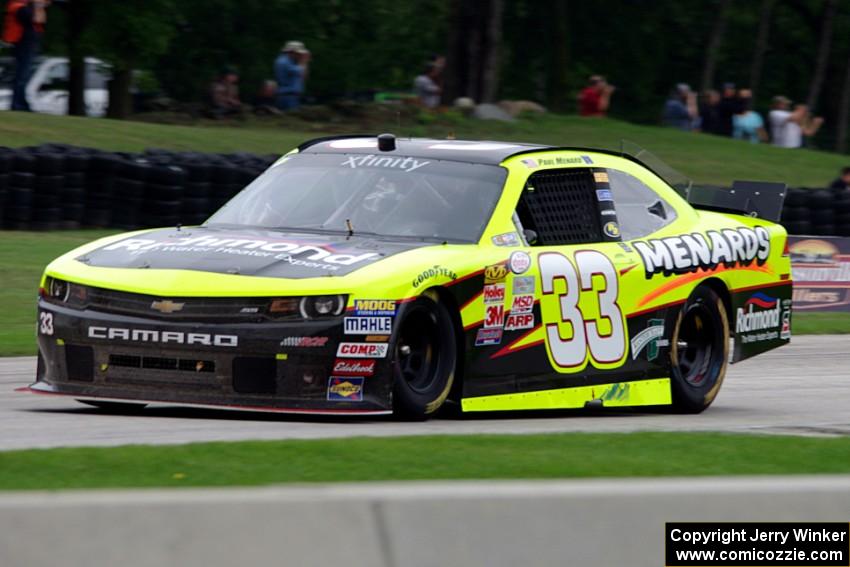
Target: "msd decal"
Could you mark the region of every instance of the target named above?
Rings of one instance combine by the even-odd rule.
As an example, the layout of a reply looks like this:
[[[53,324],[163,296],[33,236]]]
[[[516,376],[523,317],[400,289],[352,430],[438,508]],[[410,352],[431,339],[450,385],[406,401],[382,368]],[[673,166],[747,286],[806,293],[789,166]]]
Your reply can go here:
[[[641,256],[645,267],[646,278],[650,279],[655,275],[661,273],[666,276],[696,271],[700,269],[711,270],[721,264],[728,268],[739,266],[748,266],[754,261],[763,266],[770,254],[770,235],[764,227],[753,228],[725,229],[721,231],[707,231],[705,235],[696,233],[651,240],[634,242],[633,246]]]
[[[535,299],[533,295],[515,295],[512,302],[511,311],[512,314],[525,313],[530,313],[533,309],[535,303]]]
[[[390,317],[344,317],[344,334],[371,335],[388,335],[392,333],[392,323],[393,319]]]
[[[362,358],[386,358],[389,346],[385,343],[340,343],[337,353],[337,357]]]
[[[375,359],[369,360],[343,359],[337,359],[334,364],[333,370],[333,374],[339,376],[373,376],[376,363]]]

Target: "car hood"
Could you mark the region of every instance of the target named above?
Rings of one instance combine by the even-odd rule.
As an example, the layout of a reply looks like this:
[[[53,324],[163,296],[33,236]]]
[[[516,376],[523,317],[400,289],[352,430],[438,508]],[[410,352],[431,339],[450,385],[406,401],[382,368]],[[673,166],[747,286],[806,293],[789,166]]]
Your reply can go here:
[[[129,235],[76,257],[77,261],[93,267],[137,269],[176,269],[251,276],[299,279],[326,276],[343,276],[393,255],[429,245],[425,243],[396,241],[366,236],[324,235],[263,230],[210,227],[199,227],[188,229],[161,229]]]

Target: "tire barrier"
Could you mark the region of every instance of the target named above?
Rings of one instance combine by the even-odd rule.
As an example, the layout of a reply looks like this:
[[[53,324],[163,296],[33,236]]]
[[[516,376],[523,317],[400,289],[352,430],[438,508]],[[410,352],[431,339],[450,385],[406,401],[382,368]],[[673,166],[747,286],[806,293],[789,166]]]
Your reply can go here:
[[[782,213],[781,222],[786,228],[790,234],[799,235],[840,236],[850,236],[850,190],[793,188],[788,190]]]
[[[0,147],[0,227],[12,230],[36,230],[43,231],[84,228],[116,228],[125,230],[182,224],[187,225],[200,224],[275,161],[280,156],[243,153],[217,154],[150,149],[140,153],[111,152],[62,144],[46,144],[15,149]]]

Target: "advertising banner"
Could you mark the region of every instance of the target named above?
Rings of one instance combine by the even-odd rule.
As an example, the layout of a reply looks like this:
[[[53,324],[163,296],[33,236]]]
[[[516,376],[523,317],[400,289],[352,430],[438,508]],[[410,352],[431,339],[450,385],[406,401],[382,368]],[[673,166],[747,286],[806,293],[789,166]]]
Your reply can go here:
[[[789,245],[793,276],[793,309],[798,312],[813,311],[850,311],[850,238],[832,237],[813,237],[789,236]]]

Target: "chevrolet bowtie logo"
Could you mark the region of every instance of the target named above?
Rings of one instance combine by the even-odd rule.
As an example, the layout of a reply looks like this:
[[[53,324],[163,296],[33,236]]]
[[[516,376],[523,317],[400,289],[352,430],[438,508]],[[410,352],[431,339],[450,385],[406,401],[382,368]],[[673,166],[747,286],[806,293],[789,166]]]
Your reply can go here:
[[[153,301],[151,304],[151,308],[159,311],[164,314],[168,314],[180,311],[184,308],[185,303],[177,303],[170,300],[164,300],[160,301]]]

